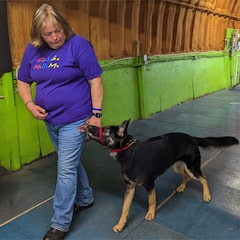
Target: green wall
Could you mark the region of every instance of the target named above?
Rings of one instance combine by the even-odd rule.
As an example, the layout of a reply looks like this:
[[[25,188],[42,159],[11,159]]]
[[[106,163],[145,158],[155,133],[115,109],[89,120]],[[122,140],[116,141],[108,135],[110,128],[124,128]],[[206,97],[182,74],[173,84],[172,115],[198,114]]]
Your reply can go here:
[[[104,112],[103,123],[107,125],[110,124],[118,124],[124,119],[129,117],[133,120],[141,118],[145,118],[154,113],[168,109],[180,103],[203,96],[222,89],[231,87],[231,75],[230,71],[231,65],[231,59],[226,51],[215,52],[188,54],[168,55],[152,56],[148,58],[146,64],[144,64],[144,56],[132,59],[126,59],[101,64],[104,70],[103,78],[104,82],[104,89],[105,95],[103,107]]]
[[[168,109],[180,103],[197,98],[222,89],[231,88],[232,85],[233,73],[239,73],[239,68],[235,71],[236,59],[230,56],[227,51],[214,52],[187,54],[151,56],[144,63],[144,57],[130,58],[122,59],[114,61],[101,61],[100,63],[104,71],[103,76],[104,93],[103,112],[103,125],[114,124],[119,124],[122,120],[130,118],[134,120],[145,118],[154,113]],[[43,122],[34,119],[26,109],[19,96],[16,90],[16,79],[14,73],[6,73],[0,79],[0,165],[9,170],[14,171],[19,169],[25,164],[27,164],[54,151],[53,147],[48,136]],[[239,76],[237,80],[239,83]]]

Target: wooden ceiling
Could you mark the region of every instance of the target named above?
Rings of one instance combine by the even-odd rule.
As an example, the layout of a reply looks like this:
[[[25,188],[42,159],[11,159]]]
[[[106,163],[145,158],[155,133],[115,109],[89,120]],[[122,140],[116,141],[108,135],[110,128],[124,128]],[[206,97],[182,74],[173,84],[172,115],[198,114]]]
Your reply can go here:
[[[76,33],[81,35],[90,40],[93,44],[96,52],[99,59],[116,59],[146,54],[151,55],[191,52],[216,51],[224,49],[224,41],[227,28],[231,28],[240,29],[240,0],[87,0],[77,0],[73,1],[63,0],[49,0],[48,3],[56,6],[69,22]],[[30,36],[29,32],[33,13],[41,4],[47,2],[39,0],[35,1],[13,0],[8,0],[8,23],[12,57],[14,66],[19,65],[25,46],[30,40]]]

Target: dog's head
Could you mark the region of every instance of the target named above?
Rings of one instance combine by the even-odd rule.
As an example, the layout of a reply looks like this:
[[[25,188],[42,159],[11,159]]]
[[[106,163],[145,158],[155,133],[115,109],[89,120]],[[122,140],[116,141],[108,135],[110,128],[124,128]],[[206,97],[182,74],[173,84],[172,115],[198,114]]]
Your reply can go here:
[[[100,128],[95,126],[88,126],[88,137],[93,140],[94,140],[104,146],[108,149],[110,150],[119,149],[123,149],[129,142],[132,138],[127,132],[128,124],[129,126],[130,119],[122,122],[123,123],[119,126],[108,126]]]

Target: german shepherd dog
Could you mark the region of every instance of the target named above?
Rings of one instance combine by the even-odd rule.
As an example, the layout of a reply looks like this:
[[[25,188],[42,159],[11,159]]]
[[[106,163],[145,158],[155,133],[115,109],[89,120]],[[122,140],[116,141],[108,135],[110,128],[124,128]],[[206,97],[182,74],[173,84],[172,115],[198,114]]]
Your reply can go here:
[[[123,177],[126,183],[126,187],[124,201],[121,216],[118,223],[113,228],[114,233],[122,231],[126,224],[129,212],[134,195],[136,185],[144,186],[148,194],[148,209],[145,220],[154,220],[156,209],[156,194],[154,184],[156,178],[167,170],[172,165],[174,170],[182,176],[182,181],[175,191],[179,192],[183,192],[189,179],[192,178],[200,182],[203,188],[203,200],[208,203],[211,199],[211,196],[206,178],[201,171],[201,156],[198,146],[205,148],[212,147],[224,147],[233,145],[239,143],[237,139],[231,136],[219,137],[212,137],[200,138],[191,136],[184,133],[170,133],[148,139],[144,141],[136,141],[132,136],[127,133],[127,129],[130,121],[130,119],[122,122],[121,126],[108,126],[100,128],[95,126],[88,126],[88,134],[89,138],[99,143],[109,150],[110,154],[120,163]]]

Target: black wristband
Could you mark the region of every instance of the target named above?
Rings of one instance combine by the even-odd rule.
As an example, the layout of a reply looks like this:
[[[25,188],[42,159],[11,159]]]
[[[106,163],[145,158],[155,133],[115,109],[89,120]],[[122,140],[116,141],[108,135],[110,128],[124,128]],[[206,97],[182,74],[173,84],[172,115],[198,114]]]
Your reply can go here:
[[[97,118],[101,118],[102,117],[102,113],[96,112],[98,113],[93,113],[92,111],[92,115],[96,117]]]

